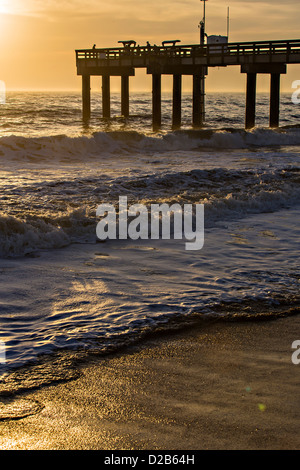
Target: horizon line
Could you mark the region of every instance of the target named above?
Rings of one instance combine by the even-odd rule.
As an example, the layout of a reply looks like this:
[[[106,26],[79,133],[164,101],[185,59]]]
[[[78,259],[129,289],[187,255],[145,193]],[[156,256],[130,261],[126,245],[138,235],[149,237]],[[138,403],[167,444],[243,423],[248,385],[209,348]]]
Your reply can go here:
[[[38,88],[21,88],[17,89],[6,89],[7,93],[27,92],[54,93],[54,92],[61,93],[76,93],[81,95],[81,90],[76,88],[68,89],[63,88],[59,89],[54,89],[48,88],[50,89]],[[219,89],[221,90],[207,90],[205,94],[229,93],[232,94],[236,93],[237,94],[244,94],[246,90],[225,90]],[[147,93],[151,94],[152,91],[148,89],[144,90],[136,90],[132,89],[131,92],[134,93],[141,93],[145,94]],[[264,94],[269,93],[269,89],[264,91],[257,91],[257,94]],[[172,94],[172,90],[166,90],[161,92],[163,94]],[[289,89],[283,89],[280,93],[289,93],[292,91]],[[121,91],[117,91],[111,90],[111,94],[121,94]],[[92,94],[101,94],[101,90],[92,91]],[[192,91],[182,91],[182,94],[190,94]]]

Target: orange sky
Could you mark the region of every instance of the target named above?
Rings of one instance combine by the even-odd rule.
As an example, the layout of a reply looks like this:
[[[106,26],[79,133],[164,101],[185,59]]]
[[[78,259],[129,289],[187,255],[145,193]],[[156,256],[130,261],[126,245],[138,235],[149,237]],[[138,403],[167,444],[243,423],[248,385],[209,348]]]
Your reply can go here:
[[[203,4],[198,0],[123,0],[108,1],[100,0],[0,0],[0,80],[5,81],[8,90],[30,89],[35,90],[81,90],[81,80],[76,74],[74,49],[79,48],[89,48],[95,43],[100,47],[116,47],[119,39],[134,39],[141,45],[148,42],[159,44],[166,39],[181,39],[182,43],[191,44],[199,42],[199,31],[197,25],[202,18]],[[230,42],[261,40],[296,39],[300,38],[299,23],[299,0],[272,1],[211,0],[207,1],[207,34],[226,34],[227,5],[230,7],[231,24]],[[229,67],[225,69],[210,69],[206,83],[207,91],[245,91],[245,76],[240,74],[240,67]],[[291,85],[294,80],[300,80],[300,66],[289,65],[288,74],[282,78],[282,91],[292,92]],[[131,81],[131,90],[150,90],[150,77],[140,70]],[[269,87],[269,76],[260,76],[258,80],[258,91],[267,91]],[[164,77],[162,88],[166,91],[170,89],[170,77]],[[184,77],[184,91],[190,90],[191,83],[190,77]],[[115,77],[112,81],[112,91],[119,91],[119,81]],[[95,90],[100,89],[100,78],[94,79],[92,83]]]

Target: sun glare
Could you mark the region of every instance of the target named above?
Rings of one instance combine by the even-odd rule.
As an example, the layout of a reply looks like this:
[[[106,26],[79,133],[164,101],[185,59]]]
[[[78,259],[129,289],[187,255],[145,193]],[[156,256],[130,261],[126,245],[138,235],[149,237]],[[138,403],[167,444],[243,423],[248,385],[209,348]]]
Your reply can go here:
[[[13,13],[12,3],[14,3],[7,0],[0,0],[0,14],[6,14]]]

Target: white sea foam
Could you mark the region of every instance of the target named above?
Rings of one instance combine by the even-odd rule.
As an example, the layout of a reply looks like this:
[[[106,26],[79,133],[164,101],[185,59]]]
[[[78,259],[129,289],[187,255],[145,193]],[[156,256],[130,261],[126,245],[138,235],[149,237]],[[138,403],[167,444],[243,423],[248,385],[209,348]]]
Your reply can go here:
[[[0,256],[18,256],[27,254],[42,248],[51,248],[64,246],[70,243],[69,239],[62,229],[46,223],[42,220],[38,220],[33,223],[23,221],[14,217],[5,215],[0,215]]]
[[[48,215],[46,219],[41,215],[40,217],[25,217],[23,220],[17,217],[0,214],[0,257],[4,258],[9,257],[19,257],[41,250],[46,250],[65,247],[74,242],[87,242],[95,240],[95,225],[94,221],[87,217],[86,210],[83,208],[67,212],[62,216],[53,215],[52,217]]]

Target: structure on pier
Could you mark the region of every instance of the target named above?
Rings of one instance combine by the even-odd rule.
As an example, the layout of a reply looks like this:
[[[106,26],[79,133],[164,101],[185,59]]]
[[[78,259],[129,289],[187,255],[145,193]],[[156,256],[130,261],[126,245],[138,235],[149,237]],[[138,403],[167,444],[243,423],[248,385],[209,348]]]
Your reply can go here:
[[[279,127],[280,97],[280,80],[281,74],[286,74],[287,64],[300,64],[300,40],[289,41],[274,41],[234,43],[226,43],[202,45],[177,45],[177,41],[168,41],[162,46],[137,46],[134,41],[123,42],[122,48],[76,50],[77,75],[82,76],[82,88],[83,116],[84,120],[89,120],[91,111],[90,100],[90,76],[102,76],[102,112],[104,118],[110,118],[110,76],[121,76],[121,112],[124,117],[129,117],[129,77],[134,76],[136,68],[145,68],[148,74],[152,74],[153,129],[158,130],[161,126],[161,75],[173,75],[173,101],[172,124],[173,130],[181,127],[181,116],[182,75],[189,75],[193,76],[193,108],[192,123],[194,127],[201,127],[204,121],[205,105],[204,80],[208,73],[208,67],[241,66],[241,72],[247,75],[245,126],[247,130],[255,126],[256,90],[257,74],[270,74],[270,127]]]

